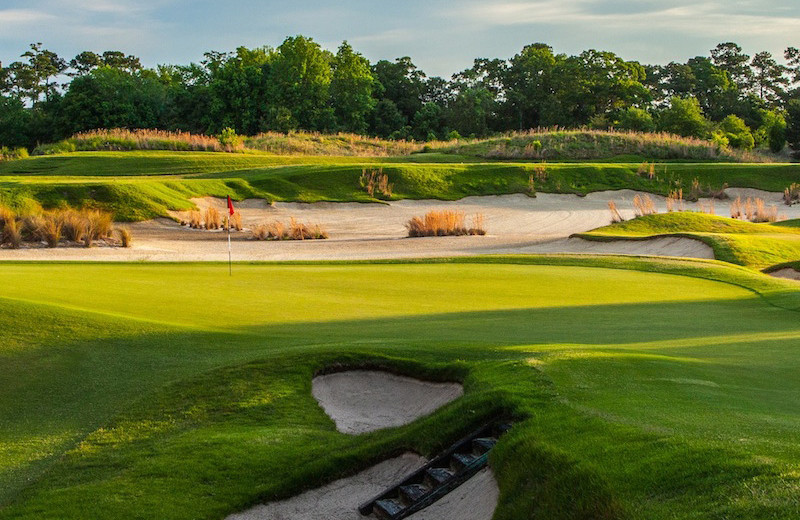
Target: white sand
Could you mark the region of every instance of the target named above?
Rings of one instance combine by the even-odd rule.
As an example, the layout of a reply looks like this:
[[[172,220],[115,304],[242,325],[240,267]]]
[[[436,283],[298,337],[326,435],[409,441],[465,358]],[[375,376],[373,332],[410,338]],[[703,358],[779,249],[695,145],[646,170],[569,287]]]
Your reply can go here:
[[[469,197],[458,201],[406,200],[387,203],[276,203],[273,207],[262,200],[249,200],[236,203],[246,228],[265,221],[297,219],[303,222],[321,224],[331,236],[328,240],[270,242],[251,241],[247,232],[234,233],[233,259],[243,261],[317,260],[348,260],[434,257],[500,253],[549,253],[553,252],[642,254],[708,257],[708,250],[681,240],[607,244],[566,241],[567,236],[611,224],[606,202],[614,200],[625,218],[633,217],[632,201],[637,192],[630,190],[596,192],[583,197],[564,194],[540,194],[534,199],[521,194],[497,196]],[[228,261],[226,233],[191,230],[169,219],[158,219],[131,225],[135,245],[129,249],[116,248],[0,249],[0,260],[195,261]],[[413,216],[441,209],[456,209],[465,212],[468,222],[476,212],[484,215],[487,236],[407,238],[404,224]],[[782,204],[782,194],[749,189],[727,189],[731,196],[760,197],[777,206],[780,215],[800,219],[800,205],[789,207]],[[225,200],[212,198],[193,199],[201,210],[211,205],[224,210]],[[714,201],[718,215],[728,215],[729,201]],[[652,196],[660,212],[666,211],[664,197]],[[700,205],[688,202],[683,204],[686,210],[698,209]],[[173,212],[175,218],[187,218],[185,213]]]
[[[498,503],[499,495],[499,489],[491,469],[487,467],[479,472],[469,480],[430,506],[408,517],[411,520],[491,520]]]
[[[606,242],[601,242],[576,238],[563,239],[523,248],[520,252],[531,253],[565,253],[598,254],[647,255],[713,259],[714,257],[713,249],[701,241],[689,238],[679,237],[661,237],[645,240],[617,240]]]
[[[359,506],[382,492],[425,464],[426,460],[415,454],[407,453],[399,457],[382,462],[358,474],[306,492],[286,500],[257,506],[245,511],[228,516],[226,520],[361,520],[375,516],[363,517],[358,511]],[[498,502],[499,490],[495,479],[490,469],[486,467],[472,478],[432,505],[407,518],[414,520],[491,520]]]
[[[800,272],[792,268],[784,268],[770,273],[768,273],[772,276],[787,279],[800,281]]]
[[[381,493],[426,463],[425,459],[413,453],[407,453],[399,457],[382,462],[356,475],[338,480],[317,489],[311,490],[286,500],[257,506],[245,511],[228,516],[228,520],[361,520],[365,518],[357,511],[360,505]]]
[[[352,370],[315,377],[312,383],[312,393],[326,413],[333,419],[339,431],[350,434],[358,434],[391,427],[402,426],[428,414],[463,395],[463,387],[455,383],[434,383],[396,375],[380,371]]]

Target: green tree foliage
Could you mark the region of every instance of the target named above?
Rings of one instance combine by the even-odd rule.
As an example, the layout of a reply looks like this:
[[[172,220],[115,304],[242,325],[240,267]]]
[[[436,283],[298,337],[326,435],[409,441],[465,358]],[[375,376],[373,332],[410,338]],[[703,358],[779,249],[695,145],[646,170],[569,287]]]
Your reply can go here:
[[[703,137],[707,135],[708,122],[705,118],[699,103],[696,98],[691,97],[687,98],[680,98],[676,97],[671,99],[670,106],[662,111],[658,119],[657,126],[659,130],[687,137]]]
[[[719,43],[715,48],[711,50],[711,58],[715,66],[725,71],[738,90],[743,92],[749,89],[752,85],[753,73],[749,65],[750,61],[750,56],[742,52],[742,48],[738,44],[731,42]]]
[[[786,138],[788,143],[795,153],[800,152],[800,99],[793,99],[787,104],[786,117]]]
[[[28,135],[31,121],[31,112],[26,109],[22,101],[17,98],[0,96],[0,147],[28,147],[30,143]]]
[[[84,76],[76,77],[71,84],[60,105],[61,125],[66,134],[98,128],[158,128],[163,126],[166,103],[166,88],[154,75],[141,73],[132,74],[123,70],[106,67],[101,67]]]
[[[414,65],[410,57],[401,57],[392,62],[385,60],[378,61],[373,67],[373,74],[379,85],[376,91],[378,99],[391,100],[407,121],[411,121],[416,113],[422,106],[424,96],[427,90],[425,83],[425,74]]]
[[[772,152],[777,153],[781,152],[786,144],[786,135],[787,123],[783,114],[776,110],[761,110],[761,124],[754,135],[757,146],[767,145]]]
[[[655,130],[655,123],[651,114],[643,109],[635,107],[630,107],[621,112],[618,122],[615,126],[622,130],[626,130],[642,132],[651,132]]]
[[[329,51],[324,50],[310,38],[297,36],[288,38],[278,47],[271,66],[270,83],[271,100],[273,104],[273,110],[277,107],[284,107],[290,111],[298,127],[310,130],[333,130],[335,126],[335,119],[332,108],[328,105],[332,73],[331,67],[334,57]]]
[[[333,69],[330,87],[331,104],[340,127],[346,131],[357,133],[367,133],[369,118],[375,106],[376,102],[372,94],[375,86],[375,80],[368,60],[354,50],[347,42],[343,42],[333,60]]]
[[[754,147],[754,138],[749,128],[742,119],[734,115],[729,115],[723,119],[719,126],[719,130],[733,148],[749,150]]]
[[[753,85],[755,90],[761,99],[773,102],[782,97],[789,82],[785,76],[787,69],[782,65],[778,64],[769,52],[764,51],[756,54],[753,58],[751,65],[753,72]]]

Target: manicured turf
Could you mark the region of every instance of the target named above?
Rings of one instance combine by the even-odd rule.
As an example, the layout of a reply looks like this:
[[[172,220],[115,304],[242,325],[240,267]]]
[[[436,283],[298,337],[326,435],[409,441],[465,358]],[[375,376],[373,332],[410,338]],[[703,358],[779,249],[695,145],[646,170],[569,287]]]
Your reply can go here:
[[[735,264],[759,268],[797,260],[800,256],[800,230],[797,226],[797,220],[790,220],[772,224],[764,223],[752,223],[729,218],[692,212],[676,212],[663,214],[650,215],[611,225],[578,235],[588,240],[647,239],[660,236],[683,236],[703,241],[713,248],[716,259]]]
[[[514,193],[530,193],[530,179],[537,174],[538,162],[475,162],[477,158],[433,153],[387,158],[279,156],[259,153],[240,154],[220,153],[140,151],[136,152],[88,152],[38,157],[0,163],[0,202],[17,205],[42,204],[48,208],[68,203],[73,206],[94,206],[113,211],[118,220],[140,220],[166,215],[168,209],[186,209],[192,206],[190,197],[230,195],[236,198],[251,197],[289,201],[373,201],[360,186],[359,179],[364,169],[382,169],[393,186],[393,198],[453,200],[472,195],[492,195]],[[584,194],[600,190],[635,189],[666,195],[678,186],[688,188],[696,177],[704,188],[720,189],[724,184],[780,191],[800,178],[800,165],[786,164],[673,163],[657,165],[654,180],[638,174],[640,163],[555,163],[546,165],[546,176],[535,178],[533,189],[540,192]]]
[[[798,410],[800,355],[800,295],[797,285],[717,262],[592,258],[476,257],[448,262],[236,265],[232,279],[222,264],[2,264],[0,271],[0,362],[0,518],[218,518],[255,502],[291,495],[408,448],[433,453],[492,413],[504,411],[517,417],[517,425],[493,452],[492,461],[502,489],[497,518],[796,518],[800,513],[800,414]],[[334,362],[384,364],[400,372],[465,381],[466,397],[410,426],[354,438],[339,433],[309,395],[312,373]]]

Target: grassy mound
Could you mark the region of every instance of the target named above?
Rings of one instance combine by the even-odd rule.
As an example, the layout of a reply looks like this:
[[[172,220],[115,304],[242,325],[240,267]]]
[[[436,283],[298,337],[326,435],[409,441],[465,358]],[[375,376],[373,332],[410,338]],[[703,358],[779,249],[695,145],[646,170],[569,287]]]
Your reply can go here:
[[[794,284],[715,262],[590,258],[494,257],[431,262],[236,266],[233,278],[218,264],[168,265],[4,264],[0,274],[0,324],[5,332],[0,355],[7,370],[0,379],[0,518],[219,518],[258,502],[282,498],[348,474],[407,449],[433,454],[493,412],[511,413],[518,422],[491,455],[502,493],[496,518],[538,517],[560,519],[789,518],[797,514],[797,462],[800,458],[800,414],[796,408],[799,324],[800,293]],[[312,374],[331,363],[388,367],[398,372],[438,380],[459,380],[465,384],[465,397],[411,425],[355,438],[338,432],[310,394]]]
[[[489,159],[517,160],[522,159],[556,161],[574,160],[583,161],[615,159],[625,162],[640,160],[676,160],[742,162],[769,162],[770,158],[756,154],[724,148],[705,140],[682,137],[670,134],[589,130],[538,130],[512,134],[508,136],[435,147],[450,152],[463,155],[472,155]]]
[[[795,221],[789,221],[769,224],[765,223],[753,223],[717,216],[691,212],[676,212],[663,214],[650,215],[615,224],[577,235],[588,240],[647,239],[662,236],[681,236],[701,240],[712,248],[717,259],[739,265],[760,268],[800,259],[800,230]]]

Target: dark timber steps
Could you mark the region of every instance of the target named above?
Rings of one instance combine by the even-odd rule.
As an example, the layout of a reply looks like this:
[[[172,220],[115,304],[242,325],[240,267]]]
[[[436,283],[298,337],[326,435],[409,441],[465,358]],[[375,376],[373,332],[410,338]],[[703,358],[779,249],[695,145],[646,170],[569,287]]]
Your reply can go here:
[[[456,488],[486,466],[489,452],[499,437],[511,427],[507,424],[494,422],[484,426],[465,437],[400,482],[392,486],[383,493],[360,506],[358,511],[363,515],[373,514],[378,518],[384,520],[400,520],[428,506]]]

